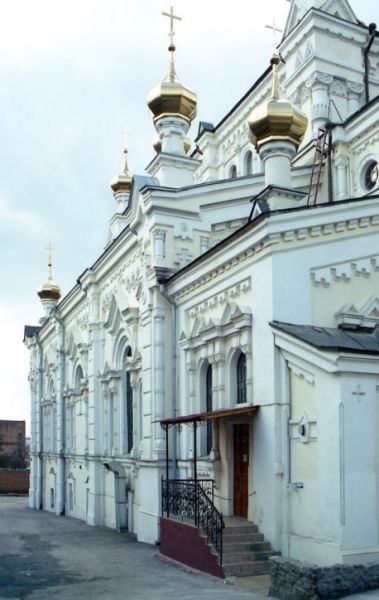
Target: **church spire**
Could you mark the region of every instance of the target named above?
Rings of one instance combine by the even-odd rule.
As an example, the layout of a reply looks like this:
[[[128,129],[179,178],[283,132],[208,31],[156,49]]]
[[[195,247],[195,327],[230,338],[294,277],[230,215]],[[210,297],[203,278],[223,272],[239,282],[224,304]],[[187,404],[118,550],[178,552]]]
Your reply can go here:
[[[181,18],[174,14],[172,5],[169,12],[163,12],[162,14],[170,18],[170,27],[169,31],[170,43],[168,49],[170,54],[169,67],[169,71],[166,78],[148,94],[147,103],[153,115],[154,124],[159,134],[162,144],[162,152],[167,152],[184,155],[184,137],[192,121],[196,117],[197,98],[196,94],[189,88],[180,82],[176,73],[174,58],[176,47],[174,43],[174,20],[181,20]],[[177,131],[173,136],[167,129],[168,125],[172,126],[173,118],[177,121],[176,128],[182,135],[178,135]],[[168,117],[170,123],[166,122]]]
[[[52,269],[53,265],[52,258],[52,253],[54,249],[50,242],[46,248],[48,252],[48,277],[46,282],[40,286],[37,292],[40,299],[45,312],[45,317],[47,318],[58,303],[61,296],[61,291],[59,287],[53,280],[53,276]]]
[[[113,194],[118,206],[118,212],[123,212],[128,204],[132,181],[132,177],[129,172],[128,161],[128,156],[127,141],[125,138],[125,143],[123,152],[124,156],[122,169],[120,174],[112,179],[110,184]],[[125,134],[126,137],[126,131]]]

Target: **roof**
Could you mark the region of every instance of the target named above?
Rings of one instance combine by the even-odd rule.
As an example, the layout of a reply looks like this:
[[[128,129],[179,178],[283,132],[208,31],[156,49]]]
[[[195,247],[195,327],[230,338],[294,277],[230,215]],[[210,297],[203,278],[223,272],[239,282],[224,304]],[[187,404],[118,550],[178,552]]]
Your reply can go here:
[[[373,333],[365,331],[356,331],[333,328],[327,328],[308,325],[298,325],[274,321],[270,323],[272,327],[290,335],[316,348],[326,351],[340,351],[356,353],[373,354],[379,354],[379,328],[376,328]]]
[[[231,417],[250,414],[258,410],[259,406],[254,406],[250,405],[234,408],[222,409],[211,411],[198,413],[189,415],[166,418],[159,421],[163,427],[164,426],[187,424],[197,422],[201,422],[213,420],[225,417]]]
[[[27,337],[32,337],[36,335],[40,327],[39,326],[35,326],[25,325],[24,330],[24,342]]]

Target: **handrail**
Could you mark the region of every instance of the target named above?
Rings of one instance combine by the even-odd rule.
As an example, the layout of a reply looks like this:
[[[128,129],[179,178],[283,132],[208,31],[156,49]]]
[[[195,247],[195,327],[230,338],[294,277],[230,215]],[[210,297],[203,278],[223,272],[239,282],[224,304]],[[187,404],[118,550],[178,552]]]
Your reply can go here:
[[[203,530],[207,537],[207,542],[211,543],[219,555],[219,561],[222,565],[223,543],[223,530],[225,526],[223,516],[217,509],[214,504],[214,480],[196,480],[191,479],[185,480],[165,480],[162,476],[162,515],[166,515],[168,519],[170,515],[185,517],[194,520],[195,525]]]

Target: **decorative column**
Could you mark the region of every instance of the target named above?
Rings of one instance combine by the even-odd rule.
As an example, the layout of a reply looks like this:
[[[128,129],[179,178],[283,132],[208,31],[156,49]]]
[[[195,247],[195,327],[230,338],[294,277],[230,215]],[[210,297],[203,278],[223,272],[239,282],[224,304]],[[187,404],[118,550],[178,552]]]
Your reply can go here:
[[[154,394],[154,408],[153,421],[158,421],[163,418],[165,414],[165,396],[164,392],[165,388],[165,360],[164,331],[165,320],[163,312],[157,312],[154,316],[153,320],[154,332],[154,382],[153,386]],[[155,423],[153,449],[154,458],[159,459],[164,457],[165,451],[165,445],[164,432],[159,422]]]
[[[313,133],[317,134],[319,128],[324,128],[329,116],[329,100],[330,102],[329,87],[333,80],[333,76],[326,73],[316,72],[306,81],[306,86],[311,89],[312,97],[312,121]]]
[[[87,522],[92,525],[99,525],[103,523],[101,502],[103,481],[103,466],[98,457],[102,455],[101,419],[100,384],[99,376],[100,366],[101,338],[101,331],[99,303],[99,294],[94,273],[88,270],[83,277],[82,285],[87,294],[88,310],[88,334],[89,338],[88,351],[88,457],[89,461],[88,504]]]
[[[342,200],[348,197],[348,172],[349,160],[347,156],[339,155],[335,161],[335,166],[337,173],[337,199]]]
[[[200,253],[202,254],[206,252],[209,248],[209,237],[207,236],[200,236]]]
[[[348,114],[349,116],[360,109],[360,99],[364,91],[364,86],[361,84],[349,81],[347,83],[347,88],[348,110]]]
[[[166,252],[165,242],[166,238],[166,234],[165,230],[161,229],[156,229],[153,231],[154,247],[154,251],[153,264],[157,266],[162,266],[165,258]]]

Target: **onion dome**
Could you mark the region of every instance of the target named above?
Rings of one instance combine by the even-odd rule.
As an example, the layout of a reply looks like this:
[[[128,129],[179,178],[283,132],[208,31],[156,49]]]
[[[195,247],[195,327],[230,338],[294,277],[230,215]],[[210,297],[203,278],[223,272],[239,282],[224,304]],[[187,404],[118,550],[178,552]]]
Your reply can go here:
[[[272,89],[270,101],[254,109],[250,115],[248,120],[250,132],[249,135],[250,140],[255,146],[258,152],[263,144],[272,141],[286,141],[292,143],[297,149],[303,138],[307,128],[308,120],[305,114],[287,100],[280,97],[279,82],[278,78],[277,67],[281,60],[278,54],[274,53],[271,59],[272,71]]]
[[[50,278],[48,281],[40,286],[37,293],[41,300],[46,300],[58,302],[61,296],[61,291],[59,286]]]
[[[169,72],[166,78],[149,92],[147,99],[147,103],[154,117],[154,121],[165,116],[179,116],[191,123],[196,116],[197,98],[196,94],[189,88],[180,82],[175,72],[174,55],[176,48],[173,41],[174,32],[173,27],[173,20],[176,19],[180,20],[180,18],[173,15],[173,9],[171,8],[171,14],[161,13],[170,17],[171,25],[171,29],[169,34],[171,38],[171,42],[168,49],[170,54]]]
[[[128,151],[125,146],[124,153],[125,157],[124,160],[124,164],[123,169],[121,174],[113,178],[110,183],[113,194],[116,195],[120,193],[129,193],[131,188],[132,178],[129,172],[127,158]]]
[[[53,302],[57,303],[61,296],[61,291],[59,286],[53,281],[52,274],[52,252],[53,248],[50,243],[47,248],[48,252],[48,277],[47,282],[41,285],[37,291],[37,293],[42,302]]]

